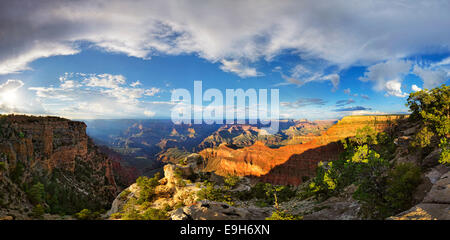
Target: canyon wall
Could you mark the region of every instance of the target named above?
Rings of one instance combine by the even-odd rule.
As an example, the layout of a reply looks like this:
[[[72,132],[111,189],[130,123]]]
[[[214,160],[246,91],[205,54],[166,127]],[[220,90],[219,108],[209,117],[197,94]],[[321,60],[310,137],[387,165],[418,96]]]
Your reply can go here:
[[[120,189],[116,183],[117,173],[113,171],[121,168],[120,163],[116,162],[101,151],[86,134],[86,126],[83,122],[73,121],[56,117],[40,117],[17,115],[2,115],[0,119],[0,160],[2,167],[0,177],[0,189],[3,193],[2,205],[4,209],[25,207],[26,203],[15,207],[16,202],[26,202],[25,197],[33,184],[43,183],[46,194],[43,204],[50,209],[57,205],[56,211],[72,212],[84,207],[100,208],[104,206],[108,206]],[[14,194],[9,192],[13,185],[17,186]]]
[[[292,185],[298,185],[306,178],[313,176],[318,162],[335,160],[343,149],[338,140],[355,135],[357,130],[368,125],[378,131],[383,131],[389,128],[395,124],[397,120],[408,116],[402,115],[383,115],[381,116],[351,116],[345,117],[329,128],[326,132],[319,136],[311,136],[311,140],[305,143],[284,146],[277,148],[270,148],[266,146],[261,142],[257,142],[251,146],[236,149],[228,147],[226,144],[222,144],[218,147],[205,149],[199,153],[205,160],[207,164],[204,171],[212,171],[223,176],[230,174],[242,176],[254,176],[261,180],[275,184]]]

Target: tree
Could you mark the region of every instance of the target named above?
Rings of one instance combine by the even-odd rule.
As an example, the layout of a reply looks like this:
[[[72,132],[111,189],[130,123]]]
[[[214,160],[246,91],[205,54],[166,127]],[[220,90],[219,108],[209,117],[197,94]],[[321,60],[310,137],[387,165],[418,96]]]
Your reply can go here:
[[[38,218],[42,218],[42,217],[45,212],[44,208],[41,204],[37,204],[33,209],[32,213],[33,217]]]
[[[421,121],[423,126],[416,139],[427,145],[431,132],[439,137],[440,141],[439,146],[442,150],[440,162],[447,165],[450,162],[449,157],[450,152],[449,148],[448,139],[450,136],[450,87],[444,84],[439,87],[429,90],[426,89],[410,94],[406,105],[409,106],[411,112],[411,119]],[[423,132],[425,128],[427,132]]]
[[[45,195],[44,185],[42,183],[38,182],[31,187],[29,191],[28,196],[32,204],[42,203],[44,201]]]

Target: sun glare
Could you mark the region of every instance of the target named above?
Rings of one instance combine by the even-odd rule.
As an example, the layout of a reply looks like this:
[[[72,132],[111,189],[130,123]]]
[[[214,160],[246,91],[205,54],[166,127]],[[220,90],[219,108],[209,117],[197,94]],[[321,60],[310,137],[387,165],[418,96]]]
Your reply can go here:
[[[17,94],[15,90],[11,91],[7,91],[1,94],[1,98],[3,103],[6,103],[10,105],[14,105],[16,103],[17,99]]]

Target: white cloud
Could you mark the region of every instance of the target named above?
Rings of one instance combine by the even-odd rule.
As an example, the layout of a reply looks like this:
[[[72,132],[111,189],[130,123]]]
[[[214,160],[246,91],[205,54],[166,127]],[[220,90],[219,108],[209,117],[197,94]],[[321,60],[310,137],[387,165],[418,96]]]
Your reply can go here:
[[[443,83],[447,80],[450,79],[450,75],[448,72],[441,68],[426,67],[422,67],[418,65],[415,65],[413,72],[415,74],[418,76],[422,79],[424,83],[423,87],[428,89],[436,87]]]
[[[310,82],[320,82],[329,81],[333,86],[332,90],[335,91],[338,87],[340,81],[340,77],[337,73],[325,74],[323,68],[325,67],[318,64],[316,66],[313,62],[306,65],[304,64],[299,64],[295,66],[295,67],[291,69],[291,75],[285,75],[280,67],[273,71],[278,71],[281,75],[285,82],[277,85],[284,85],[293,84],[299,86],[303,85]]]
[[[132,83],[131,82],[130,86],[134,87],[142,85],[140,82],[141,81],[136,81]]]
[[[117,88],[121,85],[125,84],[125,77],[121,75],[103,74],[98,75],[92,74],[90,74],[89,77],[85,78],[84,82],[86,86],[95,87],[100,87],[114,89],[112,88]]]
[[[231,72],[236,74],[242,78],[262,76],[264,74],[257,72],[256,68],[252,68],[244,65],[237,60],[228,60],[224,59],[220,61],[222,65],[219,68],[226,72]]]
[[[423,90],[421,88],[414,84],[411,86],[411,90],[415,92]]]
[[[392,96],[401,97],[405,97],[409,94],[402,92],[401,86],[402,87],[401,81],[397,79],[389,81],[388,80],[385,84],[385,88],[387,92],[386,94]]]
[[[161,53],[174,55],[191,53],[213,62],[217,62],[226,59],[241,59],[251,63],[263,58],[269,60],[287,50],[296,53],[304,58],[320,59],[343,68],[355,64],[370,65],[380,61],[405,57],[420,53],[432,53],[449,51],[450,33],[448,26],[450,19],[450,2],[434,0],[394,1],[383,0],[379,1],[341,0],[327,2],[286,0],[277,2],[265,0],[231,1],[170,1],[164,0],[127,2],[116,0],[106,2],[101,0],[61,1],[27,1],[26,4],[6,0],[0,2],[0,15],[3,23],[0,27],[0,74],[6,74],[27,69],[29,63],[39,58],[60,55],[74,54],[79,52],[78,43],[83,41],[105,50],[145,59]],[[248,65],[249,71],[234,71],[245,76],[253,76],[258,72]]]
[[[154,96],[160,92],[161,90],[161,89],[153,87],[153,88],[145,90],[144,95],[149,96]]]
[[[410,72],[412,66],[412,62],[408,61],[400,60],[389,60],[389,61],[378,63],[367,68],[367,70],[362,77],[358,79],[364,82],[374,82],[374,90],[379,91],[386,91],[388,95],[400,97],[404,97],[406,95],[401,91],[403,77]]]
[[[14,91],[22,87],[25,84],[20,80],[10,79],[5,82],[6,83],[0,84],[0,94],[4,93],[5,92]]]
[[[167,110],[168,103],[164,104],[162,103],[154,104],[151,102],[145,102],[145,96],[153,96],[161,91],[155,87],[147,89],[129,85],[126,83],[126,79],[123,75],[101,74],[67,73],[60,77],[60,85],[56,87],[30,87],[29,90],[34,91],[36,96],[48,113],[55,113],[61,116],[80,119],[101,118],[128,118],[150,117],[154,116],[156,110]]]

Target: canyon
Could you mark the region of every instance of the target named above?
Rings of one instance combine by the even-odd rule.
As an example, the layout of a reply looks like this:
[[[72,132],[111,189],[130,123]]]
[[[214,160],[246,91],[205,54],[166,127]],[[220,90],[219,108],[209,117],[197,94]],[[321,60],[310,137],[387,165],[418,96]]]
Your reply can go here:
[[[258,180],[268,182],[273,184],[290,185],[298,185],[302,183],[304,179],[308,179],[314,175],[317,164],[321,161],[326,162],[336,160],[343,148],[339,141],[351,136],[355,136],[357,130],[369,125],[378,132],[384,131],[394,126],[397,120],[405,118],[405,115],[384,115],[382,116],[347,116],[337,122],[320,135],[316,136],[309,136],[309,141],[305,143],[282,146],[278,148],[270,148],[261,142],[257,142],[250,146],[236,149],[230,147],[226,144],[222,144],[218,147],[205,149],[199,152],[207,164],[204,170],[214,172],[219,175],[225,176],[229,174],[241,176],[256,176]]]
[[[39,204],[53,213],[73,213],[85,208],[98,209],[107,208],[118,192],[131,183],[136,179],[135,173],[122,163],[120,159],[113,158],[98,147],[86,133],[86,123],[55,117],[41,117],[17,115],[2,115],[0,119],[0,162],[2,166],[0,170],[0,182],[1,202],[0,215],[11,215],[18,219],[27,219],[35,205]],[[34,186],[38,186],[43,185],[44,193],[39,193],[39,200],[31,200],[30,195]]]

